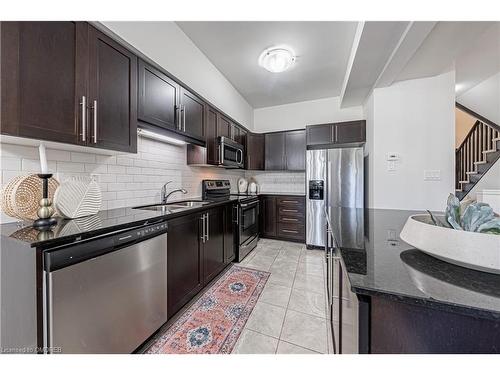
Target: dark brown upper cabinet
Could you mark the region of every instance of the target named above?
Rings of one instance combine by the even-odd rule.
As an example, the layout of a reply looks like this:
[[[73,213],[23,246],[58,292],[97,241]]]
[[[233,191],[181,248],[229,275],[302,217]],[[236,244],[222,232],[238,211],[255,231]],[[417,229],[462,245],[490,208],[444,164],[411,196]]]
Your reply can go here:
[[[219,157],[217,140],[218,130],[218,120],[219,116],[217,111],[213,108],[207,105],[206,110],[205,135],[206,144],[207,150],[207,164],[217,165],[219,161]],[[189,148],[188,151],[189,154]]]
[[[239,143],[243,145],[247,144],[246,143],[246,139],[248,132],[242,128],[240,127],[238,127],[238,135],[235,140]]]
[[[88,82],[88,61],[87,24],[83,22],[1,22],[1,133],[10,135],[83,145],[87,142],[87,128],[83,120],[87,120],[87,110],[82,103],[88,104],[87,88]]]
[[[292,171],[305,170],[305,155],[306,147],[305,130],[298,130],[296,131],[269,133],[265,134],[265,170],[288,170]]]
[[[265,134],[247,133],[246,138],[246,142],[245,146],[246,152],[246,170],[264,170],[265,166]]]
[[[2,88],[1,111],[2,133],[17,136],[130,152],[136,152],[137,127],[137,57],[123,47],[85,22],[1,22],[1,74]]]
[[[137,57],[131,52],[103,33],[89,25],[89,97],[91,136],[90,145],[98,147],[120,151],[136,152],[137,148]]]
[[[195,138],[203,139],[204,135],[205,115],[205,102],[196,95],[186,89],[181,87],[180,94],[180,127],[182,131]]]
[[[285,160],[285,133],[281,132],[276,133],[269,133],[265,134],[265,170],[284,170],[286,165]]]
[[[180,88],[178,84],[159,70],[140,60],[139,63],[139,93],[138,116],[139,120],[165,129],[177,129],[180,121],[177,109]]]
[[[290,131],[285,133],[285,150],[286,154],[285,163],[286,170],[293,171],[301,171],[305,170],[306,141],[306,130],[299,130],[297,131]]]
[[[219,136],[223,136],[229,138],[231,138],[232,132],[232,122],[226,117],[220,113],[218,113],[217,135]]]
[[[334,134],[335,143],[349,143],[366,142],[366,123],[365,119],[360,121],[352,121],[339,123],[335,123]]]
[[[339,144],[360,143],[366,141],[366,120],[359,120],[357,121],[352,121],[337,123],[307,126],[306,130],[307,134],[307,146],[311,146],[333,144]]]

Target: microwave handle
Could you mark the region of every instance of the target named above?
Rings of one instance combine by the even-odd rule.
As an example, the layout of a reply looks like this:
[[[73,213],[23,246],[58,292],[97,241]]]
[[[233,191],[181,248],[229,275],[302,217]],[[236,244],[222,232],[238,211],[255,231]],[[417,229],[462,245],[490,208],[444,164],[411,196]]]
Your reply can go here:
[[[219,164],[223,164],[223,157],[224,153],[223,149],[224,147],[223,143],[218,144]]]
[[[239,149],[237,151],[237,155],[239,154],[240,156],[240,158],[241,159],[237,160],[237,162],[240,166],[243,162],[243,150]]]

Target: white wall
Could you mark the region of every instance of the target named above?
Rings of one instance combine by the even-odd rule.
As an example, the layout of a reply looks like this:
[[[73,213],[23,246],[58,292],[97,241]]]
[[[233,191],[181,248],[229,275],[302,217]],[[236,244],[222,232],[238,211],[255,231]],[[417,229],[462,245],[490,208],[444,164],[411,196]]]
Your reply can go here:
[[[364,119],[362,106],[341,109],[339,96],[321,99],[294,103],[277,106],[259,108],[254,110],[254,131],[258,133],[304,128],[307,125],[319,124],[323,123]]]
[[[477,195],[480,191],[485,190],[500,190],[500,161],[497,161],[488,171],[474,187],[468,194],[472,199],[477,199]]]
[[[374,157],[373,153],[374,143],[374,96],[372,93],[365,103],[364,108],[364,115],[366,119],[366,141],[364,150],[365,158],[365,187],[365,207],[373,207],[374,197],[374,177],[372,171],[374,167]]]
[[[457,101],[461,104],[471,109],[475,112],[490,120],[497,124],[500,124],[500,72],[498,73],[475,86],[457,98]]]
[[[223,75],[195,45],[174,22],[103,22],[101,23],[160,65],[169,72],[247,128],[252,129],[253,125],[253,109],[249,104]]]
[[[454,192],[454,146],[455,138],[454,119],[455,85],[454,71],[435,77],[400,82],[386,88],[375,89],[373,95],[365,104],[365,111],[368,115],[367,148],[369,155],[369,207],[378,208],[420,209],[443,210],[448,194]],[[396,171],[388,171],[386,158],[389,152],[397,152],[400,156],[400,161],[396,163]],[[441,181],[424,181],[424,170],[440,170]]]

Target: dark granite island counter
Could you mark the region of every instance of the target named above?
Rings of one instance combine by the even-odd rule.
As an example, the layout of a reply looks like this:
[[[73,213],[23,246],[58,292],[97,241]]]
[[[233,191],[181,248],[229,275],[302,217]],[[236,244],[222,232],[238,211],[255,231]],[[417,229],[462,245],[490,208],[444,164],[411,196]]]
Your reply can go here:
[[[476,271],[446,263],[415,249],[400,239],[399,234],[409,216],[418,212],[398,210],[330,208],[327,214],[335,243],[335,253],[340,259],[340,268],[344,276],[338,278],[341,287],[356,295],[360,308],[356,313],[358,320],[359,348],[361,352],[380,353],[500,353],[500,275]],[[335,325],[341,332],[343,323]]]

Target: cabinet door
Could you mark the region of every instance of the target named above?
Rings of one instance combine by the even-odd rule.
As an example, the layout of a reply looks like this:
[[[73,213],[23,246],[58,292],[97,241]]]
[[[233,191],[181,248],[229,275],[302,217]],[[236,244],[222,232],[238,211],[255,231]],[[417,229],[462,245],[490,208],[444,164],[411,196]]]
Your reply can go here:
[[[225,224],[224,233],[224,255],[226,264],[230,263],[235,257],[235,241],[234,236],[235,232],[234,223],[236,212],[235,213],[236,207],[232,205],[225,205],[225,216],[224,220]]]
[[[307,137],[307,145],[319,145],[333,143],[334,141],[334,124],[323,124],[321,125],[315,125],[306,127]]]
[[[267,237],[265,236],[274,237],[277,235],[277,226],[276,205],[276,201],[275,197],[271,196],[262,196],[260,202],[261,208],[260,212],[261,224],[261,230],[262,236]]]
[[[231,138],[231,127],[232,125],[230,120],[224,116],[222,114],[218,113],[218,128],[217,135],[219,136],[223,136],[229,138]]]
[[[137,152],[137,57],[132,53],[95,28],[89,26],[89,40],[90,102],[91,114],[90,119],[91,129],[90,133],[91,137],[90,144],[97,147],[122,151]]]
[[[224,207],[219,207],[210,210],[207,212],[208,218],[206,221],[206,232],[208,236],[203,246],[204,280],[205,284],[211,281],[225,266],[224,247]]]
[[[205,104],[200,98],[182,87],[180,92],[181,100],[181,114],[182,118],[181,122],[183,131],[189,135],[196,138],[203,139],[204,135]]]
[[[265,170],[285,170],[285,133],[269,133],[265,135]]]
[[[236,142],[239,142],[240,136],[240,128],[236,125],[233,123],[231,123],[231,139]]]
[[[335,135],[335,143],[348,143],[365,142],[366,138],[366,123],[363,119],[363,121],[353,121],[340,123],[336,123],[335,126],[334,137]]]
[[[173,219],[168,221],[169,230],[168,235],[167,264],[168,316],[171,317],[194,296],[200,291],[203,285],[202,270],[201,248],[200,244],[201,228],[200,224],[201,222],[200,214],[194,214]]]
[[[178,84],[163,73],[157,69],[140,60],[139,63],[139,89],[138,116],[139,120],[154,125],[167,129],[176,129],[179,121],[176,110],[178,102],[178,96],[179,88]]]
[[[293,131],[287,132],[285,136],[286,150],[286,170],[295,171],[300,171],[305,170],[306,141],[306,134],[305,130],[301,130],[297,131]]]
[[[206,112],[205,137],[207,149],[207,163],[217,165],[219,161],[217,138],[218,114],[216,110],[211,107],[207,107]]]
[[[247,131],[246,131],[242,128],[238,127],[238,135],[236,139],[236,142],[240,143],[241,145],[245,145],[246,143]]]
[[[248,133],[246,137],[246,169],[251,170],[264,170],[265,150],[265,138],[264,134],[260,134]]]
[[[75,144],[85,144],[87,139],[83,135],[83,125],[82,116],[86,116],[86,109],[80,104],[84,96],[88,101],[87,86],[88,75],[87,70],[87,24],[83,22],[63,22],[1,22],[1,132],[5,134]]]

